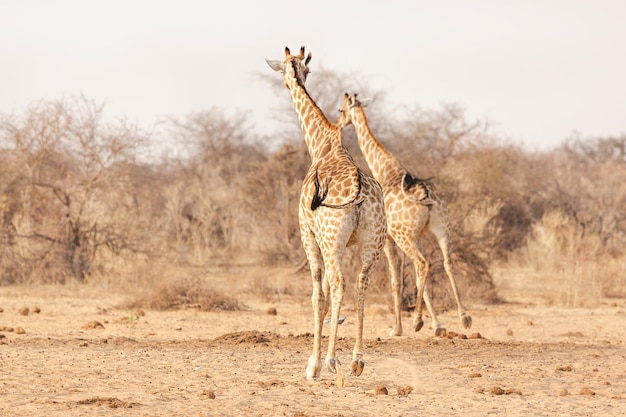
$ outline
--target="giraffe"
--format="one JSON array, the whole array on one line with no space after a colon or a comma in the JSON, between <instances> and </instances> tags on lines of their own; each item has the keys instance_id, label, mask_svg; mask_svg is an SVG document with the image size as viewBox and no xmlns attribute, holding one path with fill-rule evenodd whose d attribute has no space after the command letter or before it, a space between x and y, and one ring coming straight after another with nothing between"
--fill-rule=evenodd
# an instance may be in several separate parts
<instances>
[{"instance_id":1,"label":"giraffe","mask_svg":"<svg viewBox=\"0 0 626 417\"><path fill-rule=\"evenodd\" d=\"M393 155L378 142L369 127L363 107L367 105L368 101L359 102L356 94L349 96L346 92L336 124L340 129L352 123L356 132L360 148L373 175L379 182L383 189L389 236L384 249L389 264L395 323L390 333L391 337L402 335L401 308L403 281L400 272L401 261L398 252L398 246L415 264L418 295L413 321L414 331L418 331L423 327L421 298L419 293L423 291L423 300L431 316L432 326L438 336L445 334L446 330L436 317L425 283L428 276L430 265L419 249L417 241L427 233L434 235L443 254L444 267L451 284L461 323L466 328L471 328L472 320L461 303L452 269L449 239L442 203L430 182L416 177L403 167Z\"/></svg>"},{"instance_id":2,"label":"giraffe","mask_svg":"<svg viewBox=\"0 0 626 417\"><path fill-rule=\"evenodd\" d=\"M311 164L303 181L299 206L299 224L302 243L310 266L313 290L312 299L314 326L313 349L306 368L307 380L320 380L321 366L321 344L323 319L331 308L329 343L325 363L329 371L336 374L340 363L336 355L336 343L339 317L345 286L342 270L342 259L347 246L357 244L360 250L361 267L357 282L357 334L352 356L351 369L353 375L360 376L364 368L363 333L363 322L365 294L371 273L383 249L386 236L386 225L382 189L375 179L361 171L343 146L341 139L341 129L329 122L321 110L307 92L304 84L309 71L308 66L312 54L305 57L304 47L294 56L286 46L284 61L265 59L271 68L282 73L285 87L289 90L309 152Z\"/></svg>"}]
</instances>

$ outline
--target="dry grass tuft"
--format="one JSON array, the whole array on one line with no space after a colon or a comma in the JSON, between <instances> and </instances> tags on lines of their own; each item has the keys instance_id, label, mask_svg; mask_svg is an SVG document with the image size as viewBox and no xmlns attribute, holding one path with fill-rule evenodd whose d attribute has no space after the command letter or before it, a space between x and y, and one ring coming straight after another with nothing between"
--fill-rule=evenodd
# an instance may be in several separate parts
<instances>
[{"instance_id":1,"label":"dry grass tuft","mask_svg":"<svg viewBox=\"0 0 626 417\"><path fill-rule=\"evenodd\" d=\"M104 329L104 325L98 321L93 321L86 323L80 327L83 329L86 330L100 329Z\"/></svg>"},{"instance_id":2,"label":"dry grass tuft","mask_svg":"<svg viewBox=\"0 0 626 417\"><path fill-rule=\"evenodd\" d=\"M214 311L218 310L227 311L237 311L245 308L245 306L233 297L225 295L218 291L201 286L190 287L183 284L165 280L158 285L144 298L136 301L135 306L140 306L156 310L165 310L189 307L197 308L202 311Z\"/></svg>"},{"instance_id":3,"label":"dry grass tuft","mask_svg":"<svg viewBox=\"0 0 626 417\"><path fill-rule=\"evenodd\" d=\"M519 291L526 291L528 295L548 305L575 307L596 307L604 297L626 297L626 281L621 278L626 274L626 265L621 258L609 253L597 235L585 233L575 221L559 209L544 214L539 222L535 223L524 247L511 254L507 263L503 266L502 273L510 275L500 285L514 287ZM510 271L520 270L519 276L513 278Z\"/></svg>"},{"instance_id":4,"label":"dry grass tuft","mask_svg":"<svg viewBox=\"0 0 626 417\"><path fill-rule=\"evenodd\" d=\"M388 395L388 390L386 386L384 385L379 384L375 386L375 394L378 395Z\"/></svg>"},{"instance_id":5,"label":"dry grass tuft","mask_svg":"<svg viewBox=\"0 0 626 417\"><path fill-rule=\"evenodd\" d=\"M119 400L118 398L112 397L94 397L88 399L76 401L76 405L87 405L102 406L106 406L110 408L132 408L140 404L132 402Z\"/></svg>"}]
</instances>

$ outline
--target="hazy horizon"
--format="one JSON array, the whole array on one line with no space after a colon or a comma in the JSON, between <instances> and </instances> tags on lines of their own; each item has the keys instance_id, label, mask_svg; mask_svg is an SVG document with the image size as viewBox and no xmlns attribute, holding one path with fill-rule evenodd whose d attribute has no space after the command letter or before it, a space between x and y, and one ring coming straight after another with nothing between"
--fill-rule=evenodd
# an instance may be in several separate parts
<instances>
[{"instance_id":1,"label":"hazy horizon","mask_svg":"<svg viewBox=\"0 0 626 417\"><path fill-rule=\"evenodd\" d=\"M421 1L373 6L357 1L333 2L322 0L301 9L296 3L284 1L259 2L233 1L214 6L202 1L131 1L83 2L70 0L51 2L29 0L0 5L0 113L19 113L34 101L78 94L105 104L107 114L128 117L148 126L167 115L185 115L219 106L226 112L246 111L261 131L274 129L266 120L279 103L268 85L258 80L257 75L271 72L264 58L281 59L285 45L295 50L304 44L313 54L312 77L317 67L341 73L357 73L369 82L371 93L384 90L388 107L411 105L436 109L443 103L458 103L470 119L489 120L498 132L529 149L546 149L558 145L575 131L584 137L613 136L626 133L626 93L626 24L626 3L605 0L596 2L558 0L546 2L449 1L436 3Z\"/></svg>"}]
</instances>

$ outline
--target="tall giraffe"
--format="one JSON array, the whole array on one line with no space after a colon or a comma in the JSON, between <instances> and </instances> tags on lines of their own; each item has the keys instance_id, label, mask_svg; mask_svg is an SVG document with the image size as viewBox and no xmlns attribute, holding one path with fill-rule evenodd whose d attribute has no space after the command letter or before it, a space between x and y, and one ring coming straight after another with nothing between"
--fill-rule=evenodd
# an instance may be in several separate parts
<instances>
[{"instance_id":1,"label":"tall giraffe","mask_svg":"<svg viewBox=\"0 0 626 417\"><path fill-rule=\"evenodd\" d=\"M365 293L371 273L382 251L386 236L386 225L382 189L375 179L359 170L343 146L341 139L341 129L329 122L305 89L305 81L309 71L307 66L311 58L311 53L305 58L303 46L298 55L292 55L286 47L284 61L265 59L272 69L282 72L284 84L290 92L311 159L311 164L302 186L299 208L299 223L302 243L310 266L313 287L312 300L314 319L314 335L313 350L307 364L306 378L320 380L321 364L321 341L323 321L331 306L331 317L329 342L325 363L330 372L336 373L339 362L336 356L336 344L338 323L345 285L342 269L342 260L346 247L352 244L358 244L360 249L361 268L357 283L357 331L351 366L352 374L358 376L362 373L364 366L362 337Z\"/></svg>"},{"instance_id":2,"label":"tall giraffe","mask_svg":"<svg viewBox=\"0 0 626 417\"><path fill-rule=\"evenodd\" d=\"M393 337L402 335L401 309L403 282L400 272L401 261L397 251L398 247L408 255L415 265L418 291L423 293L423 299L431 315L432 325L436 335L445 334L446 330L438 320L431 303L425 283L428 276L430 265L419 249L417 241L429 232L435 236L443 254L444 267L450 281L462 325L466 328L471 328L472 321L461 303L452 269L450 247L446 221L441 202L434 189L428 181L417 178L401 165L395 157L377 141L369 127L363 107L367 105L367 101L360 102L355 95L346 94L336 124L340 129L350 124L354 126L360 147L373 175L379 182L383 189L389 236L385 248L390 270L392 294L394 306L395 324L390 333ZM414 331L419 331L423 325L421 300L419 292L413 321Z\"/></svg>"}]
</instances>

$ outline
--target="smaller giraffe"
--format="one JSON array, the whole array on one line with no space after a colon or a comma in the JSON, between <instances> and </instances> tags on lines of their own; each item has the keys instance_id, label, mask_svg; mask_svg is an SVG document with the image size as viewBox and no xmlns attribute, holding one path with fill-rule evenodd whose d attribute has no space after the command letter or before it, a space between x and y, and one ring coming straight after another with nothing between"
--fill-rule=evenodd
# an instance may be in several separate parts
<instances>
[{"instance_id":1,"label":"smaller giraffe","mask_svg":"<svg viewBox=\"0 0 626 417\"><path fill-rule=\"evenodd\" d=\"M331 310L329 343L325 362L328 369L335 373L340 363L336 355L336 346L339 317L345 285L342 269L342 262L346 247L356 243L360 250L361 268L357 281L357 330L351 365L353 375L359 376L364 369L363 324L365 293L371 273L382 251L386 235L386 225L382 189L376 180L358 169L341 142L341 129L330 123L305 89L305 81L309 72L308 65L311 58L310 54L305 58L303 46L298 55L292 55L286 47L284 61L266 60L272 69L283 73L283 81L291 96L311 158L311 164L302 186L299 208L299 223L302 242L310 267L313 287L312 300L314 323L313 351L309 359L306 371L307 379L320 379L322 329L324 317Z\"/></svg>"},{"instance_id":2,"label":"smaller giraffe","mask_svg":"<svg viewBox=\"0 0 626 417\"><path fill-rule=\"evenodd\" d=\"M446 330L436 317L425 283L428 276L430 265L419 249L418 240L428 232L435 236L442 252L444 261L444 267L451 284L461 322L465 328L471 328L472 321L461 303L452 269L450 247L445 216L441 202L429 181L417 178L401 165L393 155L378 142L369 127L363 107L367 105L368 101L360 102L355 95L346 94L336 123L341 129L350 124L354 126L360 147L373 175L379 182L383 189L389 237L385 247L385 254L388 260L390 270L395 319L395 325L389 334L397 336L402 335L401 310L403 280L400 274L401 261L398 255L397 246L406 253L415 265L418 293L413 323L415 331L419 331L423 325L421 294L431 316L432 326L436 335L445 334Z\"/></svg>"}]
</instances>

